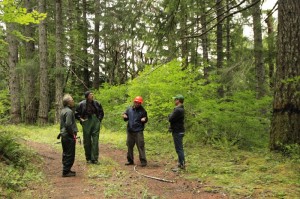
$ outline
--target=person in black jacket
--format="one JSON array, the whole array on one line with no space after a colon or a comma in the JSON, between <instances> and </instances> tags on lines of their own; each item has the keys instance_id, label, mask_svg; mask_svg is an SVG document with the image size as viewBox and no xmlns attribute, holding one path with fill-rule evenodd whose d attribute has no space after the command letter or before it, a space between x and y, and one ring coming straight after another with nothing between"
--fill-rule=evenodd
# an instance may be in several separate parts
<instances>
[{"instance_id":1,"label":"person in black jacket","mask_svg":"<svg viewBox=\"0 0 300 199\"><path fill-rule=\"evenodd\" d=\"M126 143L128 148L127 157L128 162L124 164L127 165L134 165L134 157L133 152L134 146L136 143L139 153L139 157L141 164L143 167L147 165L147 161L145 151L145 146L144 137L143 130L144 132L145 123L147 123L148 119L146 110L140 105L144 102L143 101L142 97L138 96L134 98L134 104L133 106L128 108L125 113L124 112L122 116L125 122L126 120L127 122L127 141Z\"/></svg>"},{"instance_id":2,"label":"person in black jacket","mask_svg":"<svg viewBox=\"0 0 300 199\"><path fill-rule=\"evenodd\" d=\"M80 120L80 124L82 125L83 129L83 140L85 152L85 155L87 163L98 164L99 164L98 160L99 156L99 141L100 125L102 120L104 116L103 108L102 108L101 104L94 100L94 97L92 92L88 91L86 92L85 93L85 100L81 101L76 109L75 115L76 119Z\"/></svg>"},{"instance_id":3,"label":"person in black jacket","mask_svg":"<svg viewBox=\"0 0 300 199\"><path fill-rule=\"evenodd\" d=\"M184 125L184 107L183 105L184 101L184 97L180 94L179 94L172 98L175 100L175 104L176 106L173 111L169 116L170 128L170 130L172 133L174 143L176 152L178 156L178 168L181 169L185 169L185 158L183 146L183 139L185 130Z\"/></svg>"},{"instance_id":4,"label":"person in black jacket","mask_svg":"<svg viewBox=\"0 0 300 199\"><path fill-rule=\"evenodd\" d=\"M72 171L71 170L72 165L73 166L75 158L75 152L76 136L78 131L75 120L74 114L72 110L74 106L74 102L72 97L68 94L65 94L63 98L63 106L65 107L61 110L60 119L60 133L58 137L56 138L61 138L62 147L63 149L62 161L63 165L63 170L62 177L71 177L76 175L76 172Z\"/></svg>"}]
</instances>

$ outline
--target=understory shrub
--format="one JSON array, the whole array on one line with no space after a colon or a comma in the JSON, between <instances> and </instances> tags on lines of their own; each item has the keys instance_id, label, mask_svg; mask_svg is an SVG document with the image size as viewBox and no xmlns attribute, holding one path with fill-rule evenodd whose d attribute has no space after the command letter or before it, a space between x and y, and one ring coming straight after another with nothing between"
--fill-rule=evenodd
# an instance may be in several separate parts
<instances>
[{"instance_id":1,"label":"understory shrub","mask_svg":"<svg viewBox=\"0 0 300 199\"><path fill-rule=\"evenodd\" d=\"M201 75L201 71L189 66L184 71L180 61L173 61L166 64L155 66L147 66L144 71L140 73L138 77L128 82L124 85L112 86L106 85L98 91L95 92L96 98L101 101L105 112L105 116L103 123L105 127L116 131L120 130L125 131L126 124L120 115L125 111L127 107L132 105L132 101L134 97L139 95L143 97L144 101L143 105L148 113L149 121L146 127L147 131L167 132L169 124L168 120L168 116L172 111L174 107L174 100L171 98L177 94L181 94L185 96L186 123L186 129L187 133L196 134L195 138L199 141L219 147L224 147L238 146L242 148L249 149L252 147L265 147L267 143L269 124L269 115L271 103L271 97L266 97L257 101L255 96L255 92L248 90L241 91L237 90L231 94L221 98L218 95L218 90L220 86L217 82L218 76L210 75L210 84L198 77Z\"/></svg>"},{"instance_id":2,"label":"understory shrub","mask_svg":"<svg viewBox=\"0 0 300 199\"><path fill-rule=\"evenodd\" d=\"M39 162L40 159L37 159L35 154L24 147L17 141L20 136L10 131L4 130L4 127L0 127L0 176L1 176L0 180L0 184L1 196L7 197L11 197L16 192L26 189L29 184L34 181L38 181L42 179L41 173L35 169L35 166L31 163L35 162Z\"/></svg>"}]
</instances>

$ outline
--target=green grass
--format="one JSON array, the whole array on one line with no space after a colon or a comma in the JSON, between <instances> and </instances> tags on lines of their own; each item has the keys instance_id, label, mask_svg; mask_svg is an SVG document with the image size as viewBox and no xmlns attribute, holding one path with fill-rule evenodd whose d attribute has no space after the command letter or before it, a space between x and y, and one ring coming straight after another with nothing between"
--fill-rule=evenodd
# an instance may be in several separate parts
<instances>
[{"instance_id":1,"label":"green grass","mask_svg":"<svg viewBox=\"0 0 300 199\"><path fill-rule=\"evenodd\" d=\"M195 136L187 134L184 139L184 143L187 165L187 169L184 175L185 178L200 181L209 185L205 188L207 192L223 191L227 192L233 198L243 198L247 197L262 198L298 198L300 194L300 166L299 161L295 161L279 154L269 152L268 149L252 149L251 151L239 150L234 147L214 147L198 142ZM176 162L177 158L174 147L171 134L154 132L145 132L146 153L148 157L148 161L153 161L168 160L171 164ZM100 138L105 143L110 143L120 149L126 149L126 132L110 132L106 129Z\"/></svg>"},{"instance_id":2,"label":"green grass","mask_svg":"<svg viewBox=\"0 0 300 199\"><path fill-rule=\"evenodd\" d=\"M41 166L41 160L36 154L36 153L28 149L22 145L22 137L17 132L11 131L7 128L0 126L0 188L0 198L10 198L19 197L20 195L24 196L24 195L28 189L32 184L41 182L44 180L44 176L37 167Z\"/></svg>"},{"instance_id":3,"label":"green grass","mask_svg":"<svg viewBox=\"0 0 300 199\"><path fill-rule=\"evenodd\" d=\"M205 183L204 191L211 192L225 191L233 198L298 198L300 194L300 166L299 161L291 158L285 157L280 154L272 153L265 149L253 149L249 151L240 150L234 147L214 147L209 145L205 145L197 140L196 135L187 134L184 138L184 142L187 166L187 170L181 174L186 178ZM176 164L177 156L174 149L171 133L145 132L146 154L149 162L159 161L163 160L172 164ZM107 186L104 194L108 197L119 196L118 189L124 182L121 181L114 185L106 180L113 177L118 179L122 179L122 175L128 175L120 170L116 164L110 157L104 158L103 159L101 165L96 167L90 166L88 175L91 179L98 178L103 179ZM25 138L49 144L61 151L61 146L57 143L56 137L58 130L58 126L50 126L41 128L34 126L6 126L10 131L15 132ZM126 150L126 132L112 132L107 129L101 129L100 138L100 143L109 144L119 149ZM78 147L76 157L84 161L83 147ZM147 195L147 189L142 187ZM82 137L81 133L78 134Z\"/></svg>"}]
</instances>

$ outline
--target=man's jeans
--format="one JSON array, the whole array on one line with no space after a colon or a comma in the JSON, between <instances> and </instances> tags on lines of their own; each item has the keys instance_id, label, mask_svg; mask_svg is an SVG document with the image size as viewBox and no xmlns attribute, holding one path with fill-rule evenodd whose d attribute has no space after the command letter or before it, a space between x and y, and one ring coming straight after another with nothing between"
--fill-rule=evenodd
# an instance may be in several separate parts
<instances>
[{"instance_id":1,"label":"man's jeans","mask_svg":"<svg viewBox=\"0 0 300 199\"><path fill-rule=\"evenodd\" d=\"M178 162L180 165L184 165L185 163L185 159L183 147L183 142L184 132L179 133L175 133L173 132L172 134L174 142L176 152L178 156Z\"/></svg>"}]
</instances>

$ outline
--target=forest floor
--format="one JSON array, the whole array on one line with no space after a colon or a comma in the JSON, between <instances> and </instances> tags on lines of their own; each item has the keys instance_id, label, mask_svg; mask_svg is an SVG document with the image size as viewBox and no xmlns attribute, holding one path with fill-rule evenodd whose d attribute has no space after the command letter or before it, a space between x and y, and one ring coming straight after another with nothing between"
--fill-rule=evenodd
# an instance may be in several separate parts
<instances>
[{"instance_id":1,"label":"forest floor","mask_svg":"<svg viewBox=\"0 0 300 199\"><path fill-rule=\"evenodd\" d=\"M170 165L167 160L163 160L154 162L149 161L147 167L141 167L137 161L136 170L143 174L157 177L174 181L174 183L164 182L149 178L144 177L136 172L133 166L125 166L126 156L126 151L117 148L112 145L104 144L100 144L100 165L87 164L84 160L83 154L76 154L75 164L72 169L77 172L76 177L62 177L61 151L49 144L26 140L26 145L42 157L43 161L42 171L46 177L46 185L37 184L33 186L30 195L34 198L81 198L152 198L173 198L171 199L182 198L186 199L193 198L203 198L208 199L213 198L230 198L217 187L201 183L201 180L189 180L184 178L185 172L173 172ZM78 145L77 148L83 148ZM136 161L139 158L135 157Z\"/></svg>"}]
</instances>

